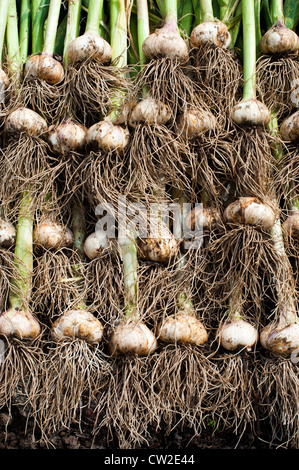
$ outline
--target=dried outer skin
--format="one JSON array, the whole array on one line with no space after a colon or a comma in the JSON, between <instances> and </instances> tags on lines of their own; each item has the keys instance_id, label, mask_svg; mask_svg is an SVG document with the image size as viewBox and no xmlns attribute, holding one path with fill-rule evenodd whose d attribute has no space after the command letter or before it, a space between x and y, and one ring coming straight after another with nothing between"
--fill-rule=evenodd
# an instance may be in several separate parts
<instances>
[{"instance_id":1,"label":"dried outer skin","mask_svg":"<svg viewBox=\"0 0 299 470\"><path fill-rule=\"evenodd\" d=\"M281 329L277 329L271 324L266 326L262 331L260 335L260 341L263 347L278 355L291 355L293 351L299 348L299 324L293 323Z\"/></svg>"},{"instance_id":2,"label":"dried outer skin","mask_svg":"<svg viewBox=\"0 0 299 470\"><path fill-rule=\"evenodd\" d=\"M33 238L34 244L38 247L42 247L45 249L56 249L60 247L68 247L72 245L74 240L74 237L72 232L69 228L65 227L60 224L50 220L44 219L34 229L33 234Z\"/></svg>"},{"instance_id":3,"label":"dried outer skin","mask_svg":"<svg viewBox=\"0 0 299 470\"><path fill-rule=\"evenodd\" d=\"M53 324L51 333L55 340L73 339L80 339L90 343L99 343L102 341L104 329L102 323L86 310L80 309L75 309L67 312L57 319Z\"/></svg>"},{"instance_id":4,"label":"dried outer skin","mask_svg":"<svg viewBox=\"0 0 299 470\"><path fill-rule=\"evenodd\" d=\"M147 97L136 104L130 113L128 121L130 126L134 127L140 123L152 124L165 125L171 118L172 114L170 109L167 105L163 103L158 101L151 97Z\"/></svg>"},{"instance_id":5,"label":"dried outer skin","mask_svg":"<svg viewBox=\"0 0 299 470\"><path fill-rule=\"evenodd\" d=\"M177 30L174 30L164 27L157 30L153 33L148 36L143 42L142 47L143 52L148 59L153 59L161 57L165 57L174 60L176 60L183 64L187 62L189 58L188 46Z\"/></svg>"},{"instance_id":6,"label":"dried outer skin","mask_svg":"<svg viewBox=\"0 0 299 470\"><path fill-rule=\"evenodd\" d=\"M139 253L141 258L149 260L160 263L165 263L169 261L177 252L179 246L178 242L168 228L163 227L156 236L145 238L140 240L139 247Z\"/></svg>"},{"instance_id":7,"label":"dried outer skin","mask_svg":"<svg viewBox=\"0 0 299 470\"><path fill-rule=\"evenodd\" d=\"M101 63L106 63L111 61L112 55L112 49L109 43L105 40L98 34L93 32L88 32L76 38L69 44L68 49L68 58L71 63L79 62L83 62L91 58Z\"/></svg>"},{"instance_id":8,"label":"dried outer skin","mask_svg":"<svg viewBox=\"0 0 299 470\"><path fill-rule=\"evenodd\" d=\"M47 124L45 120L37 113L28 108L20 107L10 113L5 122L4 131L10 134L19 134L23 132L33 136L33 135L38 136L43 133L47 130Z\"/></svg>"},{"instance_id":9,"label":"dried outer skin","mask_svg":"<svg viewBox=\"0 0 299 470\"><path fill-rule=\"evenodd\" d=\"M192 48L196 48L203 44L213 44L224 49L228 49L231 43L231 37L227 27L223 22L219 21L211 22L213 21L206 21L196 26L193 30L190 37L190 45Z\"/></svg>"},{"instance_id":10,"label":"dried outer skin","mask_svg":"<svg viewBox=\"0 0 299 470\"><path fill-rule=\"evenodd\" d=\"M117 325L109 340L109 345L108 343L109 350L112 356L127 355L147 356L154 352L157 346L157 341L154 335L145 324L140 321L131 320Z\"/></svg>"},{"instance_id":11,"label":"dried outer skin","mask_svg":"<svg viewBox=\"0 0 299 470\"><path fill-rule=\"evenodd\" d=\"M51 85L55 85L59 83L63 80L64 76L64 69L62 64L51 56L43 54L39 54L30 57L26 62L24 71L25 79L30 79L37 78L45 81Z\"/></svg>"},{"instance_id":12,"label":"dried outer skin","mask_svg":"<svg viewBox=\"0 0 299 470\"><path fill-rule=\"evenodd\" d=\"M299 213L294 213L287 218L283 224L282 227L285 233L286 233L293 238L297 240L299 240Z\"/></svg>"},{"instance_id":13,"label":"dried outer skin","mask_svg":"<svg viewBox=\"0 0 299 470\"><path fill-rule=\"evenodd\" d=\"M280 24L271 27L263 36L260 42L260 48L264 54L299 53L299 38L297 34L293 31Z\"/></svg>"},{"instance_id":14,"label":"dried outer skin","mask_svg":"<svg viewBox=\"0 0 299 470\"><path fill-rule=\"evenodd\" d=\"M169 317L162 321L158 328L158 337L163 341L169 343L188 343L193 344L197 346L203 345L207 341L208 337L207 331L202 323L194 316L189 314L183 313L179 313L176 315L169 316Z\"/></svg>"},{"instance_id":15,"label":"dried outer skin","mask_svg":"<svg viewBox=\"0 0 299 470\"><path fill-rule=\"evenodd\" d=\"M192 109L183 114L178 117L176 123L176 127L179 133L183 133L189 140L196 137L202 133L215 128L216 124L216 118L211 114L198 109Z\"/></svg>"},{"instance_id":16,"label":"dried outer skin","mask_svg":"<svg viewBox=\"0 0 299 470\"><path fill-rule=\"evenodd\" d=\"M270 121L271 117L270 112L266 106L258 100L254 99L238 102L233 108L231 114L231 119L237 124L241 126L267 126Z\"/></svg>"},{"instance_id":17,"label":"dried outer skin","mask_svg":"<svg viewBox=\"0 0 299 470\"><path fill-rule=\"evenodd\" d=\"M12 337L17 338L21 340L32 340L36 339L39 335L41 331L40 326L38 322L29 311L24 309L18 308L11 308L0 315L0 334L4 335L8 337Z\"/></svg>"},{"instance_id":18,"label":"dried outer skin","mask_svg":"<svg viewBox=\"0 0 299 470\"><path fill-rule=\"evenodd\" d=\"M265 231L269 231L273 227L276 217L274 210L268 205L263 203L258 199L254 197L240 197L226 208L224 212L224 219L229 223L235 223L245 225L252 225L260 228Z\"/></svg>"},{"instance_id":19,"label":"dried outer skin","mask_svg":"<svg viewBox=\"0 0 299 470\"><path fill-rule=\"evenodd\" d=\"M0 66L0 91L2 91L9 87L9 80L8 76Z\"/></svg>"},{"instance_id":20,"label":"dried outer skin","mask_svg":"<svg viewBox=\"0 0 299 470\"><path fill-rule=\"evenodd\" d=\"M99 257L104 249L108 247L108 240L107 236L104 232L100 234L100 230L89 235L86 239L84 243L84 251L88 259L92 260Z\"/></svg>"},{"instance_id":21,"label":"dried outer skin","mask_svg":"<svg viewBox=\"0 0 299 470\"><path fill-rule=\"evenodd\" d=\"M194 230L196 226L197 227L204 229L212 230L217 224L220 220L220 215L216 208L208 207L203 207L197 206L190 211L187 215L185 221L186 228L190 230Z\"/></svg>"},{"instance_id":22,"label":"dried outer skin","mask_svg":"<svg viewBox=\"0 0 299 470\"><path fill-rule=\"evenodd\" d=\"M246 348L250 349L257 343L258 339L258 333L255 327L249 323L241 319L226 322L221 329L220 334L220 342L222 346L226 349L230 351L235 351L242 348Z\"/></svg>"},{"instance_id":23,"label":"dried outer skin","mask_svg":"<svg viewBox=\"0 0 299 470\"><path fill-rule=\"evenodd\" d=\"M56 153L60 154L64 154L72 151L76 152L82 150L86 144L86 137L87 129L82 125L69 120L64 122L63 122L57 126L49 129L48 140L52 148Z\"/></svg>"},{"instance_id":24,"label":"dried outer skin","mask_svg":"<svg viewBox=\"0 0 299 470\"><path fill-rule=\"evenodd\" d=\"M2 219L0 219L0 246L4 248L8 248L14 245L16 238L16 229L13 224Z\"/></svg>"},{"instance_id":25,"label":"dried outer skin","mask_svg":"<svg viewBox=\"0 0 299 470\"><path fill-rule=\"evenodd\" d=\"M130 136L128 129L105 121L100 122L95 124L88 129L86 138L87 144L96 145L99 150L109 151L118 150L122 150L128 145Z\"/></svg>"},{"instance_id":26,"label":"dried outer skin","mask_svg":"<svg viewBox=\"0 0 299 470\"><path fill-rule=\"evenodd\" d=\"M299 111L297 111L283 121L281 125L280 130L281 136L284 141L288 141L295 142L299 140Z\"/></svg>"}]
</instances>

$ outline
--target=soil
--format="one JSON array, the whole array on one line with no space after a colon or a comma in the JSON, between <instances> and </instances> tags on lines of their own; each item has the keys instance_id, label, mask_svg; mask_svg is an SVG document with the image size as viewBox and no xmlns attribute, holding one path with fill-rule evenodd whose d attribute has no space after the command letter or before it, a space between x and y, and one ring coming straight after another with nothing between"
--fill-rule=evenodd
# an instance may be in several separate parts
<instances>
[{"instance_id":1,"label":"soil","mask_svg":"<svg viewBox=\"0 0 299 470\"><path fill-rule=\"evenodd\" d=\"M80 429L77 427L62 430L51 438L52 447L39 439L39 431L33 427L33 423L20 413L18 409L13 407L11 411L11 415L10 420L8 411L0 411L0 449L99 449L104 450L115 449L119 449L117 440L112 438L108 438L108 434L104 430L96 436L92 436L93 415L86 412ZM148 443L141 447L143 449L184 450L193 451L207 449L274 449L278 446L267 442L267 427L263 430L259 430L258 434L249 430L245 431L241 436L232 432L227 431L223 432L217 431L215 432L207 426L202 432L200 436L194 436L190 429L176 429L169 433L162 429L158 430L151 430L151 438ZM292 444L287 447L292 449Z\"/></svg>"}]
</instances>

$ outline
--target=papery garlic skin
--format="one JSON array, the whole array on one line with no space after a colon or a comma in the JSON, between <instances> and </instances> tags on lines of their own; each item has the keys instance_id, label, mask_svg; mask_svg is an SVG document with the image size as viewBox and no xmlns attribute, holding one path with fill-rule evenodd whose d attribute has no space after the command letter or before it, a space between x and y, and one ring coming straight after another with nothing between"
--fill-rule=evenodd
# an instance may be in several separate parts
<instances>
[{"instance_id":1,"label":"papery garlic skin","mask_svg":"<svg viewBox=\"0 0 299 470\"><path fill-rule=\"evenodd\" d=\"M157 341L155 336L143 322L136 320L128 320L128 321L121 323L115 327L114 331L110 337L108 345L111 356L130 355L146 356L153 353L157 347Z\"/></svg>"},{"instance_id":2,"label":"papery garlic skin","mask_svg":"<svg viewBox=\"0 0 299 470\"><path fill-rule=\"evenodd\" d=\"M86 144L86 134L87 130L80 124L68 120L59 124L59 125L49 129L48 136L48 141L50 144L53 151L58 154L65 154L69 152L74 152L83 150Z\"/></svg>"},{"instance_id":3,"label":"papery garlic skin","mask_svg":"<svg viewBox=\"0 0 299 470\"><path fill-rule=\"evenodd\" d=\"M43 248L47 250L56 249L62 247L71 247L74 241L74 237L73 233L69 228L65 227L58 223L49 219L44 219L34 228L33 235L33 239L35 246Z\"/></svg>"},{"instance_id":4,"label":"papery garlic skin","mask_svg":"<svg viewBox=\"0 0 299 470\"><path fill-rule=\"evenodd\" d=\"M9 114L5 122L4 129L5 133L18 134L24 132L32 136L38 136L47 131L47 124L45 120L39 114L32 110L28 108L20 107Z\"/></svg>"},{"instance_id":5,"label":"papery garlic skin","mask_svg":"<svg viewBox=\"0 0 299 470\"><path fill-rule=\"evenodd\" d=\"M261 51L265 54L273 54L289 53L293 54L299 52L299 37L295 32L281 24L278 24L271 27L263 36L260 42L260 47Z\"/></svg>"},{"instance_id":6,"label":"papery garlic skin","mask_svg":"<svg viewBox=\"0 0 299 470\"><path fill-rule=\"evenodd\" d=\"M224 220L229 223L233 223L245 225L251 225L261 229L265 231L269 232L275 223L276 217L275 211L267 204L262 203L260 200L254 197L240 197L228 206L227 207L224 212Z\"/></svg>"},{"instance_id":7,"label":"papery garlic skin","mask_svg":"<svg viewBox=\"0 0 299 470\"><path fill-rule=\"evenodd\" d=\"M62 64L50 55L44 54L40 54L29 57L25 65L24 72L25 79L38 79L46 81L49 85L55 85L61 82L64 78L64 69Z\"/></svg>"},{"instance_id":8,"label":"papery garlic skin","mask_svg":"<svg viewBox=\"0 0 299 470\"><path fill-rule=\"evenodd\" d=\"M231 43L231 37L229 31L227 27L223 22L219 21L204 21L195 27L191 33L190 38L190 48L197 48L204 44L212 44L219 47L223 49L228 49Z\"/></svg>"},{"instance_id":9,"label":"papery garlic skin","mask_svg":"<svg viewBox=\"0 0 299 470\"><path fill-rule=\"evenodd\" d=\"M103 338L104 328L101 322L88 311L84 309L73 309L65 313L54 322L51 331L52 336L56 341L60 341L69 339L71 340L80 339L89 343L100 343Z\"/></svg>"},{"instance_id":10,"label":"papery garlic skin","mask_svg":"<svg viewBox=\"0 0 299 470\"><path fill-rule=\"evenodd\" d=\"M34 317L29 310L24 309L20 308L12 307L5 312L1 313L0 318L0 334L10 338L16 338L22 340L34 341L41 333L41 328L38 322Z\"/></svg>"},{"instance_id":11,"label":"papery garlic skin","mask_svg":"<svg viewBox=\"0 0 299 470\"><path fill-rule=\"evenodd\" d=\"M241 126L260 126L265 127L269 124L271 117L270 111L263 103L258 100L254 99L247 100L243 100L236 104L233 108L231 112L231 117L232 121Z\"/></svg>"},{"instance_id":12,"label":"papery garlic skin","mask_svg":"<svg viewBox=\"0 0 299 470\"><path fill-rule=\"evenodd\" d=\"M258 332L256 328L248 322L242 319L232 319L224 323L219 332L220 343L222 347L229 351L235 351L246 348L247 350L251 350L256 344L258 340Z\"/></svg>"},{"instance_id":13,"label":"papery garlic skin","mask_svg":"<svg viewBox=\"0 0 299 470\"><path fill-rule=\"evenodd\" d=\"M178 314L170 316L164 319L159 325L157 335L159 339L167 343L175 343L192 344L196 346L201 346L207 341L208 337L207 331L203 324L194 316L186 313L178 313Z\"/></svg>"},{"instance_id":14,"label":"papery garlic skin","mask_svg":"<svg viewBox=\"0 0 299 470\"><path fill-rule=\"evenodd\" d=\"M129 143L129 139L130 135L128 129L118 125L113 124L107 121L102 121L97 123L90 127L87 131L86 140L88 145L94 146L99 150L103 150L108 152L116 150L121 151L125 149Z\"/></svg>"},{"instance_id":15,"label":"papery garlic skin","mask_svg":"<svg viewBox=\"0 0 299 470\"><path fill-rule=\"evenodd\" d=\"M68 59L70 63L76 63L83 62L89 59L93 59L97 61L102 64L104 64L111 61L112 57L112 49L109 43L105 40L98 34L94 32L86 32L86 33L78 37L71 41L68 47L67 54Z\"/></svg>"}]
</instances>

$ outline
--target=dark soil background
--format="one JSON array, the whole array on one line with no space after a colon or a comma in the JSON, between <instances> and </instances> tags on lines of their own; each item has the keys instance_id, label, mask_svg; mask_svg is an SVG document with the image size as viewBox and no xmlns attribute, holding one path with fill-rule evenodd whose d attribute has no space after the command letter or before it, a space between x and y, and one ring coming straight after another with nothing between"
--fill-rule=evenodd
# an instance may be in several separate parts
<instances>
[{"instance_id":1,"label":"dark soil background","mask_svg":"<svg viewBox=\"0 0 299 470\"><path fill-rule=\"evenodd\" d=\"M119 449L117 439L110 436L104 430L96 436L92 436L93 418L92 412L86 410L83 417L81 429L75 426L69 429L62 430L52 437L51 441L52 445L47 444L40 440L39 430L33 428L33 423L21 414L16 406L11 409L11 418L6 410L1 410L0 415L0 449L99 449L103 450L115 449ZM223 431L214 431L208 425L202 432L200 436L195 436L189 428L180 429L178 428L169 433L162 429L157 430L151 429L151 438L146 446L145 443L140 449L190 450L215 449L291 449L296 447L291 444L285 446L269 442L269 433L264 422L264 428L257 431L245 430L241 436L227 430Z\"/></svg>"}]
</instances>

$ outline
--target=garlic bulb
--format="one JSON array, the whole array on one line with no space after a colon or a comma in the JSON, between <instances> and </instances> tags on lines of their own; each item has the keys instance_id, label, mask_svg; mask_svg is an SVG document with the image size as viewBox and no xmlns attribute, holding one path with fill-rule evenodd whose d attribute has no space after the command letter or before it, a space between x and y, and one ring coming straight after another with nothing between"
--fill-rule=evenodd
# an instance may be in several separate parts
<instances>
[{"instance_id":1,"label":"garlic bulb","mask_svg":"<svg viewBox=\"0 0 299 470\"><path fill-rule=\"evenodd\" d=\"M168 261L176 254L179 246L179 243L169 229L165 225L161 224L161 226L152 234L146 238L140 239L139 248L139 254L141 258L153 261L155 262L164 263Z\"/></svg>"},{"instance_id":2,"label":"garlic bulb","mask_svg":"<svg viewBox=\"0 0 299 470\"><path fill-rule=\"evenodd\" d=\"M102 323L86 310L82 309L72 309L64 314L55 321L52 327L51 332L53 338L58 341L69 339L73 340L77 338L90 343L99 343L102 341L104 329Z\"/></svg>"},{"instance_id":3,"label":"garlic bulb","mask_svg":"<svg viewBox=\"0 0 299 470\"><path fill-rule=\"evenodd\" d=\"M129 141L129 130L120 126L112 124L111 122L102 121L95 124L88 129L86 138L87 144L91 145L95 145L97 148L105 151L122 150L128 145Z\"/></svg>"},{"instance_id":4,"label":"garlic bulb","mask_svg":"<svg viewBox=\"0 0 299 470\"><path fill-rule=\"evenodd\" d=\"M241 319L232 319L224 323L219 332L220 344L227 350L232 351L236 351L245 348L249 350L257 343L258 339L258 333L256 328L248 322Z\"/></svg>"},{"instance_id":5,"label":"garlic bulb","mask_svg":"<svg viewBox=\"0 0 299 470\"><path fill-rule=\"evenodd\" d=\"M295 212L295 213L289 216L285 221L282 226L284 232L288 235L297 240L299 240L299 212Z\"/></svg>"},{"instance_id":6,"label":"garlic bulb","mask_svg":"<svg viewBox=\"0 0 299 470\"><path fill-rule=\"evenodd\" d=\"M194 108L189 110L178 117L176 123L176 128L178 133L182 133L186 138L191 139L196 137L202 133L211 130L215 128L216 124L216 119L211 113L202 111Z\"/></svg>"},{"instance_id":7,"label":"garlic bulb","mask_svg":"<svg viewBox=\"0 0 299 470\"><path fill-rule=\"evenodd\" d=\"M211 43L215 45L224 49L228 49L231 43L231 37L227 27L223 22L219 21L204 21L195 27L191 33L190 40L190 47L197 48L203 44L207 44Z\"/></svg>"},{"instance_id":8,"label":"garlic bulb","mask_svg":"<svg viewBox=\"0 0 299 470\"><path fill-rule=\"evenodd\" d=\"M289 141L294 142L299 140L299 111L297 111L283 121L280 127L280 131L282 139L285 141Z\"/></svg>"},{"instance_id":9,"label":"garlic bulb","mask_svg":"<svg viewBox=\"0 0 299 470\"><path fill-rule=\"evenodd\" d=\"M0 66L0 91L2 92L6 89L8 88L9 84L9 80L8 76Z\"/></svg>"},{"instance_id":10,"label":"garlic bulb","mask_svg":"<svg viewBox=\"0 0 299 470\"><path fill-rule=\"evenodd\" d=\"M24 71L25 79L30 79L37 78L45 81L49 84L53 85L57 84L63 80L64 76L64 69L62 64L51 56L46 54L38 54L30 57L26 62Z\"/></svg>"},{"instance_id":11,"label":"garlic bulb","mask_svg":"<svg viewBox=\"0 0 299 470\"><path fill-rule=\"evenodd\" d=\"M234 106L231 112L231 119L237 124L241 126L267 126L270 121L271 116L270 112L266 106L258 100L254 99L247 100L241 101Z\"/></svg>"},{"instance_id":12,"label":"garlic bulb","mask_svg":"<svg viewBox=\"0 0 299 470\"><path fill-rule=\"evenodd\" d=\"M185 225L188 230L195 230L195 226L199 229L205 230L206 229L211 230L216 227L220 220L220 215L216 208L201 206L196 206L186 215L185 220Z\"/></svg>"},{"instance_id":13,"label":"garlic bulb","mask_svg":"<svg viewBox=\"0 0 299 470\"><path fill-rule=\"evenodd\" d=\"M263 347L269 350L273 353L279 355L290 355L294 350L299 349L299 327L298 323L291 323L286 326L281 326L273 324L269 324L261 331L260 336L260 341Z\"/></svg>"},{"instance_id":14,"label":"garlic bulb","mask_svg":"<svg viewBox=\"0 0 299 470\"><path fill-rule=\"evenodd\" d=\"M40 326L38 322L29 311L21 308L11 308L5 312L1 313L0 318L0 334L4 335L8 337L12 337L17 338L21 340L33 340L37 338L41 332Z\"/></svg>"},{"instance_id":15,"label":"garlic bulb","mask_svg":"<svg viewBox=\"0 0 299 470\"><path fill-rule=\"evenodd\" d=\"M265 231L269 231L273 226L276 219L276 215L273 209L268 205L263 203L258 199L254 197L240 197L232 203L225 209L224 214L224 218L226 222L230 223L234 223L246 225L251 225L260 228Z\"/></svg>"},{"instance_id":16,"label":"garlic bulb","mask_svg":"<svg viewBox=\"0 0 299 470\"><path fill-rule=\"evenodd\" d=\"M194 345L199 346L205 343L208 339L208 335L206 330L203 324L192 315L185 313L180 312L178 314L170 316L161 322L158 328L158 332L157 336L163 341L169 343L189 343Z\"/></svg>"},{"instance_id":17,"label":"garlic bulb","mask_svg":"<svg viewBox=\"0 0 299 470\"><path fill-rule=\"evenodd\" d=\"M14 245L16 238L16 229L13 224L2 219L0 219L0 247L7 248L8 248Z\"/></svg>"},{"instance_id":18,"label":"garlic bulb","mask_svg":"<svg viewBox=\"0 0 299 470\"><path fill-rule=\"evenodd\" d=\"M133 108L130 113L129 118L129 125L133 127L141 123L165 125L171 118L172 114L170 109L167 105L148 96L137 103Z\"/></svg>"},{"instance_id":19,"label":"garlic bulb","mask_svg":"<svg viewBox=\"0 0 299 470\"><path fill-rule=\"evenodd\" d=\"M98 258L102 251L106 248L108 248L109 243L108 242L108 238L105 232L101 230L97 230L97 231L89 235L86 239L84 243L84 251L87 257L91 260Z\"/></svg>"},{"instance_id":20,"label":"garlic bulb","mask_svg":"<svg viewBox=\"0 0 299 470\"><path fill-rule=\"evenodd\" d=\"M143 52L145 56L149 59L153 59L162 57L167 58L178 61L181 63L185 63L188 61L189 57L188 45L180 35L176 27L169 25L165 24L161 29L156 29L156 31L148 36L143 42L142 47Z\"/></svg>"},{"instance_id":21,"label":"garlic bulb","mask_svg":"<svg viewBox=\"0 0 299 470\"><path fill-rule=\"evenodd\" d=\"M43 133L47 130L47 124L45 120L38 114L34 111L28 108L20 107L10 113L5 122L4 130L8 133L20 133L25 132L30 135L39 135Z\"/></svg>"},{"instance_id":22,"label":"garlic bulb","mask_svg":"<svg viewBox=\"0 0 299 470\"><path fill-rule=\"evenodd\" d=\"M78 37L71 41L68 47L67 55L70 63L76 63L85 61L90 58L96 60L102 64L106 63L110 61L112 57L112 49L109 43L105 40L98 34L94 32L86 32L86 33Z\"/></svg>"},{"instance_id":23,"label":"garlic bulb","mask_svg":"<svg viewBox=\"0 0 299 470\"><path fill-rule=\"evenodd\" d=\"M52 249L56 249L62 247L69 247L73 244L74 238L72 231L68 228L63 226L60 224L49 219L44 219L36 226L33 232L33 237L34 243L37 247L41 247L48 250Z\"/></svg>"},{"instance_id":24,"label":"garlic bulb","mask_svg":"<svg viewBox=\"0 0 299 470\"><path fill-rule=\"evenodd\" d=\"M108 343L109 350L112 356L127 355L133 355L144 356L149 355L154 352L157 346L157 341L154 335L145 324L137 320L129 320L120 324L116 327L109 340L109 345Z\"/></svg>"},{"instance_id":25,"label":"garlic bulb","mask_svg":"<svg viewBox=\"0 0 299 470\"><path fill-rule=\"evenodd\" d=\"M263 36L260 42L260 47L261 51L265 54L295 53L299 52L299 37L295 32L281 24L278 24L271 27Z\"/></svg>"},{"instance_id":26,"label":"garlic bulb","mask_svg":"<svg viewBox=\"0 0 299 470\"><path fill-rule=\"evenodd\" d=\"M59 124L58 126L53 127L49 129L48 140L54 152L60 154L64 154L73 151L79 151L83 149L86 143L86 131L85 127L77 123L68 120Z\"/></svg>"}]
</instances>

